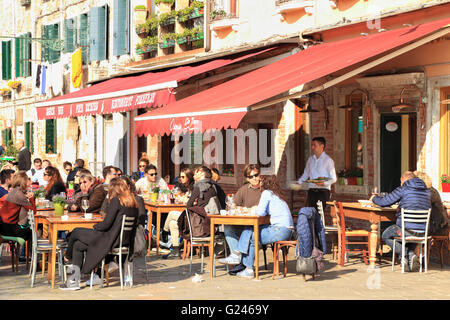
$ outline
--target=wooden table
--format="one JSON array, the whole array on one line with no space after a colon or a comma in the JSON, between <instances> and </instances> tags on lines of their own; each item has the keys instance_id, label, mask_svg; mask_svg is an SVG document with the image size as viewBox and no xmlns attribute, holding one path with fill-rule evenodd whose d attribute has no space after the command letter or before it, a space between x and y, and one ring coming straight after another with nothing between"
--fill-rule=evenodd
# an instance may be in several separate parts
<instances>
[{"instance_id":1,"label":"wooden table","mask_svg":"<svg viewBox=\"0 0 450 320\"><path fill-rule=\"evenodd\" d=\"M254 232L255 259L256 279L259 279L259 225L270 224L270 215L262 216L226 215L208 215L209 219L210 217L211 233L210 242L211 248L214 248L214 243L215 225L221 225L219 224L230 225L236 225L253 226ZM214 263L213 254L210 257L210 267L211 277L213 277Z\"/></svg>"},{"instance_id":2,"label":"wooden table","mask_svg":"<svg viewBox=\"0 0 450 320\"><path fill-rule=\"evenodd\" d=\"M83 213L69 213L69 220L62 220L61 217L50 217L50 216L46 218L48 225L48 231L52 245L51 262L51 270L49 270L48 275L49 279L51 279L52 288L54 288L56 263L56 251L57 237L58 231L72 231L78 227L91 228L97 223L101 222L103 219L100 215L96 214L93 215L93 219L86 219L81 215L79 215Z\"/></svg>"},{"instance_id":3,"label":"wooden table","mask_svg":"<svg viewBox=\"0 0 450 320\"><path fill-rule=\"evenodd\" d=\"M342 202L345 217L358 219L368 221L371 223L371 236L370 240L371 246L371 254L369 260L371 268L375 266L378 241L378 233L379 223L382 221L396 221L396 209L389 207L379 207L374 205L370 207L363 206L358 202ZM327 202L331 209L331 215L333 218L333 224L337 226L336 212L333 202ZM340 231L338 227L339 236L340 238ZM340 254L337 256L340 257Z\"/></svg>"},{"instance_id":4,"label":"wooden table","mask_svg":"<svg viewBox=\"0 0 450 320\"><path fill-rule=\"evenodd\" d=\"M172 211L176 211L183 212L186 208L186 204L166 204L155 202L145 201L145 207L148 212L149 218L147 225L150 236L151 236L152 232L151 228L152 224L152 217L155 212L157 216L156 229L156 254L159 255L159 242L160 238L161 220L161 213L168 213ZM151 247L149 244L148 253L146 254L150 255ZM150 243L151 245L151 240Z\"/></svg>"}]
</instances>

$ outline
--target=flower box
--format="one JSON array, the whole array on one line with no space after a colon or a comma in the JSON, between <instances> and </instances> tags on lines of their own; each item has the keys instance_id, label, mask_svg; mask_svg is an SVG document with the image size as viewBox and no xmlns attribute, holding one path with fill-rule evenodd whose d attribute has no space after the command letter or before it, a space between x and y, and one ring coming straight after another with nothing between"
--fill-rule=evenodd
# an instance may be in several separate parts
<instances>
[{"instance_id":1,"label":"flower box","mask_svg":"<svg viewBox=\"0 0 450 320\"><path fill-rule=\"evenodd\" d=\"M443 181L442 186L442 192L450 192L450 183L444 183Z\"/></svg>"},{"instance_id":2,"label":"flower box","mask_svg":"<svg viewBox=\"0 0 450 320\"><path fill-rule=\"evenodd\" d=\"M151 44L153 45L148 45L143 48L144 50L144 52L149 52L156 51L157 49L157 44Z\"/></svg>"},{"instance_id":3,"label":"flower box","mask_svg":"<svg viewBox=\"0 0 450 320\"><path fill-rule=\"evenodd\" d=\"M357 185L357 177L347 177L347 184L350 185Z\"/></svg>"},{"instance_id":4,"label":"flower box","mask_svg":"<svg viewBox=\"0 0 450 320\"><path fill-rule=\"evenodd\" d=\"M172 39L168 40L165 40L159 44L161 49L167 48L170 47L174 47L175 45L175 40L171 40Z\"/></svg>"},{"instance_id":5,"label":"flower box","mask_svg":"<svg viewBox=\"0 0 450 320\"><path fill-rule=\"evenodd\" d=\"M136 50L136 54L143 54L143 48L137 48Z\"/></svg>"},{"instance_id":6,"label":"flower box","mask_svg":"<svg viewBox=\"0 0 450 320\"><path fill-rule=\"evenodd\" d=\"M186 43L190 41L189 37L179 37L181 38L177 38L177 44L182 44Z\"/></svg>"},{"instance_id":7,"label":"flower box","mask_svg":"<svg viewBox=\"0 0 450 320\"><path fill-rule=\"evenodd\" d=\"M171 17L163 21L160 21L160 26L166 26L170 25L175 24L175 18L173 17Z\"/></svg>"}]
</instances>

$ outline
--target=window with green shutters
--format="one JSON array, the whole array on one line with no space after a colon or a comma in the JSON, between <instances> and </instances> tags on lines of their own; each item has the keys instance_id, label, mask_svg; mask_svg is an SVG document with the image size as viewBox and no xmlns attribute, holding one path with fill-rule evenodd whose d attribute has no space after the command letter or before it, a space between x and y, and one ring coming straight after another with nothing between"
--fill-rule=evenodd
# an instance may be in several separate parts
<instances>
[{"instance_id":1,"label":"window with green shutters","mask_svg":"<svg viewBox=\"0 0 450 320\"><path fill-rule=\"evenodd\" d=\"M34 128L34 123L32 122L26 122L25 125L25 144L28 150L32 153L34 153L34 142L33 138Z\"/></svg>"},{"instance_id":2,"label":"window with green shutters","mask_svg":"<svg viewBox=\"0 0 450 320\"><path fill-rule=\"evenodd\" d=\"M118 56L129 53L129 30L130 4L130 0L114 0L113 23L113 55Z\"/></svg>"},{"instance_id":3,"label":"window with green shutters","mask_svg":"<svg viewBox=\"0 0 450 320\"><path fill-rule=\"evenodd\" d=\"M27 33L18 37L14 39L15 45L15 77L26 77L31 76L31 41L26 38L31 39L31 33Z\"/></svg>"},{"instance_id":4,"label":"window with green shutters","mask_svg":"<svg viewBox=\"0 0 450 320\"><path fill-rule=\"evenodd\" d=\"M66 19L64 22L64 51L65 53L69 53L74 52L77 48L77 21L76 17L71 19Z\"/></svg>"},{"instance_id":5,"label":"window with green shutters","mask_svg":"<svg viewBox=\"0 0 450 320\"><path fill-rule=\"evenodd\" d=\"M100 7L92 7L89 12L88 16L89 34L89 61L99 61L106 60L107 56L107 52L108 44L107 46L108 34L108 9L107 5Z\"/></svg>"},{"instance_id":6,"label":"window with green shutters","mask_svg":"<svg viewBox=\"0 0 450 320\"><path fill-rule=\"evenodd\" d=\"M88 14L81 14L79 17L79 24L78 41L78 45L81 46L82 50L82 62L84 66L88 63L89 53L89 45L88 36L89 32L88 27Z\"/></svg>"},{"instance_id":7,"label":"window with green shutters","mask_svg":"<svg viewBox=\"0 0 450 320\"><path fill-rule=\"evenodd\" d=\"M2 145L5 145L7 148L9 145L10 141L12 141L12 130L9 128L7 129L2 130Z\"/></svg>"},{"instance_id":8,"label":"window with green shutters","mask_svg":"<svg viewBox=\"0 0 450 320\"><path fill-rule=\"evenodd\" d=\"M60 58L60 52L59 50L55 50L47 45L42 45L42 59L51 63L59 62ZM42 38L49 40L59 40L59 24L57 23L58 24L47 25L43 26L42 34Z\"/></svg>"},{"instance_id":9,"label":"window with green shutters","mask_svg":"<svg viewBox=\"0 0 450 320\"><path fill-rule=\"evenodd\" d=\"M2 79L4 80L8 80L12 78L12 73L11 68L12 70L11 51L11 41L2 41Z\"/></svg>"},{"instance_id":10,"label":"window with green shutters","mask_svg":"<svg viewBox=\"0 0 450 320\"><path fill-rule=\"evenodd\" d=\"M46 120L46 132L45 136L46 146L46 153L48 154L52 154L57 153L57 133L56 128L57 120L55 119L48 119L50 120Z\"/></svg>"}]
</instances>

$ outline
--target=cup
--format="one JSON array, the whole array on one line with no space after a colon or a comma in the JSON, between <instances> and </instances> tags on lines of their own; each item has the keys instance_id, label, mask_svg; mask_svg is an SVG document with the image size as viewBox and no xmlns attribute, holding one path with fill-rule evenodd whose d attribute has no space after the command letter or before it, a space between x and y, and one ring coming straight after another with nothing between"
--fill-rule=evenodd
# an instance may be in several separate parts
<instances>
[{"instance_id":1,"label":"cup","mask_svg":"<svg viewBox=\"0 0 450 320\"><path fill-rule=\"evenodd\" d=\"M43 201L44 207L46 208L50 208L50 201L46 199L44 200Z\"/></svg>"},{"instance_id":2,"label":"cup","mask_svg":"<svg viewBox=\"0 0 450 320\"><path fill-rule=\"evenodd\" d=\"M220 215L227 215L227 211L222 209L221 211L220 209Z\"/></svg>"},{"instance_id":3,"label":"cup","mask_svg":"<svg viewBox=\"0 0 450 320\"><path fill-rule=\"evenodd\" d=\"M93 218L93 214L91 213L85 213L84 218L87 219L92 219Z\"/></svg>"}]
</instances>

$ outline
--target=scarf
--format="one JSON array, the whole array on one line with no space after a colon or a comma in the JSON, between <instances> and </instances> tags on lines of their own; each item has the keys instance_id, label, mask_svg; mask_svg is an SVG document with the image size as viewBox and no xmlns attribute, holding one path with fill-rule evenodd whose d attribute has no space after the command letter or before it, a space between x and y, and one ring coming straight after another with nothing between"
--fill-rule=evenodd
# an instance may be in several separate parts
<instances>
[{"instance_id":1,"label":"scarf","mask_svg":"<svg viewBox=\"0 0 450 320\"><path fill-rule=\"evenodd\" d=\"M212 186L212 182L210 178L207 178L200 180L195 184L199 189L200 193L199 197L200 199L204 199L204 193Z\"/></svg>"}]
</instances>

